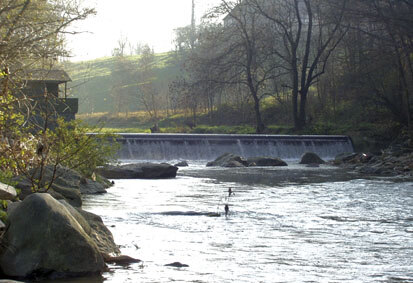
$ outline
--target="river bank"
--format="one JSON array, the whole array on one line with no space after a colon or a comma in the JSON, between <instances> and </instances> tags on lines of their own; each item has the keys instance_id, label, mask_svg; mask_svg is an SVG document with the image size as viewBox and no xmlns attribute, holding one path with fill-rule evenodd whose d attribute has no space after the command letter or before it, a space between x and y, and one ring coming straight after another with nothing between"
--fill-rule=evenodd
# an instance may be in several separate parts
<instances>
[{"instance_id":1,"label":"river bank","mask_svg":"<svg viewBox=\"0 0 413 283\"><path fill-rule=\"evenodd\" d=\"M413 141L407 137L395 140L387 149L382 150L380 154L362 153L342 154L336 157L332 164L351 170L353 170L361 174L376 176L385 176L394 177L396 176L408 178L413 178Z\"/></svg>"},{"instance_id":2,"label":"river bank","mask_svg":"<svg viewBox=\"0 0 413 283\"><path fill-rule=\"evenodd\" d=\"M106 263L125 264L139 261L129 257L121 255L110 231L104 224L100 216L86 211L82 209L82 196L87 195L105 194L106 190L112 183L103 177L99 177L99 182L85 178L75 171L61 166L44 166L42 179L45 184L52 184L49 188L45 185L38 191L33 190L33 183L25 176L18 176L12 179L15 186L7 185L0 183L0 196L2 200L2 221L0 221L0 278L9 278L35 281L46 279L54 279L99 275L107 269ZM34 171L32 177L37 179Z\"/></svg>"}]
</instances>

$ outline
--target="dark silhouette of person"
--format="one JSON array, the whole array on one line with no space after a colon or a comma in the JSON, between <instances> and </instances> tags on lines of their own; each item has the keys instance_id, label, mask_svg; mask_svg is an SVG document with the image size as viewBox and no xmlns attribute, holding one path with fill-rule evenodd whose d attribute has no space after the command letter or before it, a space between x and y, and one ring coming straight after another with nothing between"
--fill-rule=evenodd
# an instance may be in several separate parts
<instances>
[{"instance_id":1,"label":"dark silhouette of person","mask_svg":"<svg viewBox=\"0 0 413 283\"><path fill-rule=\"evenodd\" d=\"M228 197L231 197L229 196L234 195L234 193L233 193L231 188L229 188L228 191Z\"/></svg>"},{"instance_id":2,"label":"dark silhouette of person","mask_svg":"<svg viewBox=\"0 0 413 283\"><path fill-rule=\"evenodd\" d=\"M225 216L227 217L229 213L229 208L228 204L225 204Z\"/></svg>"}]
</instances>

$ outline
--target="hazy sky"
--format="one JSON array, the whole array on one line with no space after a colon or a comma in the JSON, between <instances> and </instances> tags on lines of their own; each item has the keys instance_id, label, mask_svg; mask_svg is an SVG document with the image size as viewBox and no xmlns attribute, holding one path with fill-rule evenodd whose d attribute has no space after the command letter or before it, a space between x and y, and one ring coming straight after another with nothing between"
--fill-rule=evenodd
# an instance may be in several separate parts
<instances>
[{"instance_id":1,"label":"hazy sky","mask_svg":"<svg viewBox=\"0 0 413 283\"><path fill-rule=\"evenodd\" d=\"M77 24L76 30L86 31L88 32L83 34L72 36L68 39L68 47L72 52L73 57L72 61L86 60L106 56L110 56L112 49L116 47L117 40L122 36L128 38L129 41L133 43L139 42L148 44L155 49L155 52L164 52L172 49L173 34L173 30L178 27L189 25L191 21L191 0L83 0L84 4L90 7L95 7L97 14L82 22ZM220 2L220 0L196 0L196 15L199 23L199 17L210 7Z\"/></svg>"}]
</instances>

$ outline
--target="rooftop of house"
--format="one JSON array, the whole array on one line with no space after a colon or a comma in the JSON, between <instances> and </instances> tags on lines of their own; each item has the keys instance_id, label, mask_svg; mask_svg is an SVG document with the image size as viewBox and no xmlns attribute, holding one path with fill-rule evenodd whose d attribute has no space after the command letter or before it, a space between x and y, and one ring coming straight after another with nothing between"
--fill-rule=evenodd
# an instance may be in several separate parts
<instances>
[{"instance_id":1,"label":"rooftop of house","mask_svg":"<svg viewBox=\"0 0 413 283\"><path fill-rule=\"evenodd\" d=\"M58 84L67 82L71 81L71 79L68 74L64 71L63 70L51 69L33 69L35 70L31 70L25 71L23 76L24 80L30 81L34 81L50 83L58 83Z\"/></svg>"}]
</instances>

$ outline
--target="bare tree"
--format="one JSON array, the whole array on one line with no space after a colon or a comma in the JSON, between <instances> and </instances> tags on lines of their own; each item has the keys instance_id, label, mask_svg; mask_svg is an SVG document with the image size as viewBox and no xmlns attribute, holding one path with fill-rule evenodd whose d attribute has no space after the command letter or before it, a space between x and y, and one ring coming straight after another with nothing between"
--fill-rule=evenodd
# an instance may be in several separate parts
<instances>
[{"instance_id":1,"label":"bare tree","mask_svg":"<svg viewBox=\"0 0 413 283\"><path fill-rule=\"evenodd\" d=\"M273 35L273 46L272 50L278 59L282 61L284 66L290 73L290 86L292 90L292 109L295 128L300 129L304 127L306 123L306 110L308 94L310 88L325 71L328 60L330 56L347 32L347 28L342 28L342 22L344 15L347 0L335 1L289 0L276 0L272 1L258 0L249 0L245 1L270 22Z\"/></svg>"},{"instance_id":2,"label":"bare tree","mask_svg":"<svg viewBox=\"0 0 413 283\"><path fill-rule=\"evenodd\" d=\"M203 66L208 66L212 71L213 77L209 79L215 83L234 86L240 85L245 87L253 101L256 123L256 132L261 133L266 129L261 116L261 100L268 94L266 90L270 82L283 73L277 64L269 64L272 55L270 52L270 42L266 28L267 22L262 15L255 10L248 1L233 1L231 2L223 0L209 15L213 18L224 16L225 14L224 25L211 30L209 34L205 33L202 47L203 49L198 59Z\"/></svg>"},{"instance_id":3,"label":"bare tree","mask_svg":"<svg viewBox=\"0 0 413 283\"><path fill-rule=\"evenodd\" d=\"M74 34L78 32L69 29L71 23L81 20L96 12L92 9L88 8L82 8L78 1L73 1L53 0L49 1L31 0L5 0L0 2L0 65L1 69L8 67L12 69L21 68L35 64L42 63L44 59L56 59L59 57L69 55L63 47L65 34Z\"/></svg>"},{"instance_id":4,"label":"bare tree","mask_svg":"<svg viewBox=\"0 0 413 283\"><path fill-rule=\"evenodd\" d=\"M136 90L137 92L138 103L143 105L155 123L157 123L159 118L160 100L158 91L154 83L154 79L155 79L153 70L155 63L155 57L154 50L147 45L143 47L141 56L138 61L138 69L136 74L137 88Z\"/></svg>"},{"instance_id":5,"label":"bare tree","mask_svg":"<svg viewBox=\"0 0 413 283\"><path fill-rule=\"evenodd\" d=\"M128 116L129 108L129 100L132 94L132 89L129 84L132 79L134 75L135 70L135 66L132 61L129 60L126 55L126 50L128 43L128 41L126 37L121 36L117 43L117 47L113 48L112 54L114 59L114 63L111 72L112 87L111 92L111 96L113 97L114 105L114 112L119 115L119 113L126 113Z\"/></svg>"},{"instance_id":6,"label":"bare tree","mask_svg":"<svg viewBox=\"0 0 413 283\"><path fill-rule=\"evenodd\" d=\"M362 38L369 43L369 47L364 44L358 44L359 49L358 52L362 53L366 59L362 68L369 71L363 77L368 79L368 84L372 89L375 95L393 115L400 123L412 128L412 108L413 76L413 67L411 55L413 51L413 3L410 1L393 1L371 0L373 1L363 2L352 1L349 10L352 17L352 27L355 31L360 33Z\"/></svg>"},{"instance_id":7,"label":"bare tree","mask_svg":"<svg viewBox=\"0 0 413 283\"><path fill-rule=\"evenodd\" d=\"M128 47L131 48L131 46L128 39L125 36L121 35L117 42L117 46L112 50L112 56L115 57L123 57L127 55L127 49Z\"/></svg>"}]
</instances>

